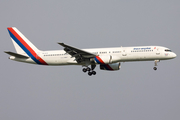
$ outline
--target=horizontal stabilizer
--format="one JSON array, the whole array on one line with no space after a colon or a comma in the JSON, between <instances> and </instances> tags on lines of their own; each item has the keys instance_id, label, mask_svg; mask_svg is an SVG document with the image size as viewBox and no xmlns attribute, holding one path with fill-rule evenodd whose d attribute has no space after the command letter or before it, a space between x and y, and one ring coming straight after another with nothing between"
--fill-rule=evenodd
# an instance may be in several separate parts
<instances>
[{"instance_id":1,"label":"horizontal stabilizer","mask_svg":"<svg viewBox=\"0 0 180 120\"><path fill-rule=\"evenodd\" d=\"M19 54L8 51L3 51L6 53L12 56L19 58L27 58L25 59L29 58L29 57Z\"/></svg>"}]
</instances>

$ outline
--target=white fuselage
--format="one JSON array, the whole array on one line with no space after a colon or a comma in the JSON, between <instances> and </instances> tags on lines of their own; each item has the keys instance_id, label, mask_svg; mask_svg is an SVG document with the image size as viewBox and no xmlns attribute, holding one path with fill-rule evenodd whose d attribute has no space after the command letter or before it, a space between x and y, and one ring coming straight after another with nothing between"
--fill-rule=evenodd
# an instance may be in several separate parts
<instances>
[{"instance_id":1,"label":"white fuselage","mask_svg":"<svg viewBox=\"0 0 180 120\"><path fill-rule=\"evenodd\" d=\"M166 60L171 59L176 57L176 54L170 51L168 48L159 46L139 46L135 47L123 47L109 48L105 48L87 49L83 49L83 50L97 55L98 56L111 56L111 63L121 62L136 61L147 61L162 60ZM67 53L63 50L56 50L52 51L41 51L38 53L37 53L39 57L40 57L49 65L80 65L82 64L78 64L74 57L73 57ZM37 64L30 58L27 59L23 58L18 58L11 56L10 59L17 61L31 63Z\"/></svg>"}]
</instances>

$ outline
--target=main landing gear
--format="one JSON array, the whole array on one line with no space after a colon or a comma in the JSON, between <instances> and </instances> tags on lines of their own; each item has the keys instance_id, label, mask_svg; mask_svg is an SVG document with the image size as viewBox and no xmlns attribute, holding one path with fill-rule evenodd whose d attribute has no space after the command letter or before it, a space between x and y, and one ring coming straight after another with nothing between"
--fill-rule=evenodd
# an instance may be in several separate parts
<instances>
[{"instance_id":1,"label":"main landing gear","mask_svg":"<svg viewBox=\"0 0 180 120\"><path fill-rule=\"evenodd\" d=\"M157 66L156 68L157 64L157 62L160 62L160 60L156 60L154 61L155 63L155 67L152 69L157 70Z\"/></svg>"},{"instance_id":2,"label":"main landing gear","mask_svg":"<svg viewBox=\"0 0 180 120\"><path fill-rule=\"evenodd\" d=\"M94 67L95 69L96 65L91 65L91 68L87 67L88 68L83 68L82 70L84 73L88 71L88 74L89 76L96 75L96 71L94 71Z\"/></svg>"},{"instance_id":3,"label":"main landing gear","mask_svg":"<svg viewBox=\"0 0 180 120\"><path fill-rule=\"evenodd\" d=\"M87 67L88 68L83 68L82 70L84 73L88 71L88 75L91 76L92 75L96 75L96 71L93 71L91 68Z\"/></svg>"}]
</instances>

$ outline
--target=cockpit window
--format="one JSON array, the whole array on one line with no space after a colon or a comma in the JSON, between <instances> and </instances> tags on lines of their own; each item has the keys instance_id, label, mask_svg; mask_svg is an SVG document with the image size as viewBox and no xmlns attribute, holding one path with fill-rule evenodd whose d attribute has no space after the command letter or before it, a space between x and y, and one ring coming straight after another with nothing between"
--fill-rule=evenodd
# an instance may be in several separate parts
<instances>
[{"instance_id":1,"label":"cockpit window","mask_svg":"<svg viewBox=\"0 0 180 120\"><path fill-rule=\"evenodd\" d=\"M166 52L173 52L169 49L165 49Z\"/></svg>"}]
</instances>

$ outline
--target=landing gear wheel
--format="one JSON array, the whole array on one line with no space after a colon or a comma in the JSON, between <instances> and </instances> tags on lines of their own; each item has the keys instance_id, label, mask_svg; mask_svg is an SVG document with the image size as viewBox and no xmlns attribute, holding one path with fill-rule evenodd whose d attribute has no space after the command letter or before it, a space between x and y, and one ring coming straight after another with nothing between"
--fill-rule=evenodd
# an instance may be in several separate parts
<instances>
[{"instance_id":1,"label":"landing gear wheel","mask_svg":"<svg viewBox=\"0 0 180 120\"><path fill-rule=\"evenodd\" d=\"M84 73L87 72L89 76L96 75L96 71L94 71L95 67L96 67L95 63L91 65L91 68L86 65L86 68L83 68L82 70Z\"/></svg>"},{"instance_id":2,"label":"landing gear wheel","mask_svg":"<svg viewBox=\"0 0 180 120\"><path fill-rule=\"evenodd\" d=\"M87 69L87 71L90 71L91 70L88 66Z\"/></svg>"},{"instance_id":3,"label":"landing gear wheel","mask_svg":"<svg viewBox=\"0 0 180 120\"><path fill-rule=\"evenodd\" d=\"M152 68L155 70L157 70L157 67Z\"/></svg>"},{"instance_id":4,"label":"landing gear wheel","mask_svg":"<svg viewBox=\"0 0 180 120\"><path fill-rule=\"evenodd\" d=\"M82 69L83 72L87 72L87 69L85 68Z\"/></svg>"},{"instance_id":5,"label":"landing gear wheel","mask_svg":"<svg viewBox=\"0 0 180 120\"><path fill-rule=\"evenodd\" d=\"M92 72L88 72L88 75L91 76L92 74Z\"/></svg>"},{"instance_id":6,"label":"landing gear wheel","mask_svg":"<svg viewBox=\"0 0 180 120\"><path fill-rule=\"evenodd\" d=\"M93 73L91 74L96 75L96 72L94 71L91 72Z\"/></svg>"}]
</instances>

